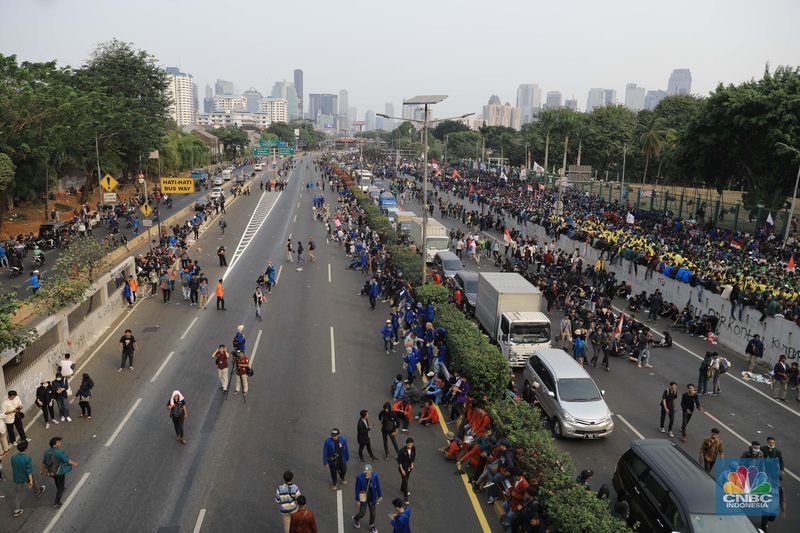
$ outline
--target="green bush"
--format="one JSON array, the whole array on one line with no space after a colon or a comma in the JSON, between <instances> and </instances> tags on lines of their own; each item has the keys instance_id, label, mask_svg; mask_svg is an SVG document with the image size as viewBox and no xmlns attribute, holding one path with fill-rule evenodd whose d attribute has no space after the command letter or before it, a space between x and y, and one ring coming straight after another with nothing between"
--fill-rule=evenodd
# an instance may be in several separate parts
<instances>
[{"instance_id":1,"label":"green bush","mask_svg":"<svg viewBox=\"0 0 800 533\"><path fill-rule=\"evenodd\" d=\"M429 283L416 289L415 293L416 299L426 305L429 303L433 303L436 308L448 302L450 297L450 292L445 286Z\"/></svg>"},{"instance_id":2,"label":"green bush","mask_svg":"<svg viewBox=\"0 0 800 533\"><path fill-rule=\"evenodd\" d=\"M392 265L403 273L403 278L412 284L413 288L421 285L422 279L421 256L409 247L405 245L395 244L387 247L388 254Z\"/></svg>"}]
</instances>

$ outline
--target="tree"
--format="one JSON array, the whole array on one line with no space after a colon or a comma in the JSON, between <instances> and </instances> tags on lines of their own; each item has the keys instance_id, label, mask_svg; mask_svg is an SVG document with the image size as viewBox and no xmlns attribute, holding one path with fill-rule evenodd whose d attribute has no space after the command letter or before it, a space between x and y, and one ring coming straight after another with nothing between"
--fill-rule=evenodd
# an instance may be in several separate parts
<instances>
[{"instance_id":1,"label":"tree","mask_svg":"<svg viewBox=\"0 0 800 533\"><path fill-rule=\"evenodd\" d=\"M439 123L430 132L432 136L441 141L444 141L447 134L451 135L458 132L463 132L470 131L470 128L463 123L450 120L446 120Z\"/></svg>"},{"instance_id":2,"label":"tree","mask_svg":"<svg viewBox=\"0 0 800 533\"><path fill-rule=\"evenodd\" d=\"M0 153L0 195L5 200L5 192L13 182L16 172L16 168L10 157L4 153ZM2 220L5 209L6 202L4 201L0 201L0 229L2 226Z\"/></svg>"},{"instance_id":3,"label":"tree","mask_svg":"<svg viewBox=\"0 0 800 533\"><path fill-rule=\"evenodd\" d=\"M584 144L586 151L587 158L598 171L602 172L622 164L624 144L632 145L634 137L636 122L636 113L620 105L614 105L594 108L588 115L588 123L591 131Z\"/></svg>"},{"instance_id":4,"label":"tree","mask_svg":"<svg viewBox=\"0 0 800 533\"><path fill-rule=\"evenodd\" d=\"M47 281L42 285L33 298L33 303L39 311L51 314L67 306L81 302L98 274L106 265L105 260L110 248L102 242L89 237L79 237L74 239L58 258Z\"/></svg>"},{"instance_id":5,"label":"tree","mask_svg":"<svg viewBox=\"0 0 800 533\"><path fill-rule=\"evenodd\" d=\"M7 350L17 350L28 346L35 338L35 333L29 329L14 322L14 317L19 309L20 303L12 292L4 291L0 293L0 352Z\"/></svg>"},{"instance_id":6,"label":"tree","mask_svg":"<svg viewBox=\"0 0 800 533\"><path fill-rule=\"evenodd\" d=\"M235 159L237 154L244 151L250 145L250 140L245 130L233 127L215 129L214 134L224 146L224 149L229 159Z\"/></svg>"},{"instance_id":7,"label":"tree","mask_svg":"<svg viewBox=\"0 0 800 533\"><path fill-rule=\"evenodd\" d=\"M655 112L645 111L641 111L639 117L639 123L636 125L640 133L639 138L641 145L642 152L646 158L645 163L642 184L646 183L648 166L651 158L658 158L665 144L667 136L666 119L659 117Z\"/></svg>"},{"instance_id":8,"label":"tree","mask_svg":"<svg viewBox=\"0 0 800 533\"><path fill-rule=\"evenodd\" d=\"M266 130L266 132L273 134L278 140L290 143L294 141L294 128L289 124L285 123L273 122Z\"/></svg>"},{"instance_id":9,"label":"tree","mask_svg":"<svg viewBox=\"0 0 800 533\"><path fill-rule=\"evenodd\" d=\"M455 133L449 135L447 146L448 161L456 161L466 159L480 159L480 152L483 139L480 133L475 131L464 131Z\"/></svg>"}]
</instances>

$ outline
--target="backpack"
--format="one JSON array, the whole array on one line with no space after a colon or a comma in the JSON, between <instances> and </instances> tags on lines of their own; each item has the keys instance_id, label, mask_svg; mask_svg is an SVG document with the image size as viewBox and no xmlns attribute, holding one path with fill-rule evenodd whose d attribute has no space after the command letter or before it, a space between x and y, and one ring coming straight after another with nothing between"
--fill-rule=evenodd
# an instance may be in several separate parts
<instances>
[{"instance_id":1,"label":"backpack","mask_svg":"<svg viewBox=\"0 0 800 533\"><path fill-rule=\"evenodd\" d=\"M725 357L719 359L719 373L722 374L726 373L729 369L730 367L730 363Z\"/></svg>"},{"instance_id":2,"label":"backpack","mask_svg":"<svg viewBox=\"0 0 800 533\"><path fill-rule=\"evenodd\" d=\"M59 468L60 467L58 459L53 450L52 449L48 451L44 464L48 477L57 477Z\"/></svg>"}]
</instances>

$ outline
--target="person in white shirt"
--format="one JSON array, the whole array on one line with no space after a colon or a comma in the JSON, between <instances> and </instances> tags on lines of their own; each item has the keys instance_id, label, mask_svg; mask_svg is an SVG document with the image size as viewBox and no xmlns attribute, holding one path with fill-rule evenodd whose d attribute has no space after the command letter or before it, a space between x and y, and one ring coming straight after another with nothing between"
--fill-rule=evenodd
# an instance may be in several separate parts
<instances>
[{"instance_id":1,"label":"person in white shirt","mask_svg":"<svg viewBox=\"0 0 800 533\"><path fill-rule=\"evenodd\" d=\"M8 437L11 446L16 445L17 440L15 434L15 427L19 435L20 441L27 441L22 418L24 415L22 411L23 406L21 401L15 390L9 390L7 399L5 399L0 407L2 413L2 417L8 433Z\"/></svg>"},{"instance_id":2,"label":"person in white shirt","mask_svg":"<svg viewBox=\"0 0 800 533\"><path fill-rule=\"evenodd\" d=\"M72 376L74 372L75 364L70 358L72 354L65 353L62 360L58 364L58 371L60 371L63 377L68 378Z\"/></svg>"}]
</instances>

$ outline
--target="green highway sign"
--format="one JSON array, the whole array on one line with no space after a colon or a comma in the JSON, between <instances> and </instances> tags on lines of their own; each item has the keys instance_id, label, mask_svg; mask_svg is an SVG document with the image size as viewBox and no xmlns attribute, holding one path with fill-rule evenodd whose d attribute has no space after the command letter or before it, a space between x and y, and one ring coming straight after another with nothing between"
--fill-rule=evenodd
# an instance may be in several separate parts
<instances>
[{"instance_id":1,"label":"green highway sign","mask_svg":"<svg viewBox=\"0 0 800 533\"><path fill-rule=\"evenodd\" d=\"M280 147L279 150L279 155L283 156L290 155L294 155L295 151L294 147Z\"/></svg>"},{"instance_id":2,"label":"green highway sign","mask_svg":"<svg viewBox=\"0 0 800 533\"><path fill-rule=\"evenodd\" d=\"M257 156L267 156L271 155L272 148L254 148L252 152L252 155Z\"/></svg>"},{"instance_id":3,"label":"green highway sign","mask_svg":"<svg viewBox=\"0 0 800 533\"><path fill-rule=\"evenodd\" d=\"M261 139L258 144L262 147L270 147L277 146L279 145L279 141L275 140L271 140L267 141L268 140Z\"/></svg>"}]
</instances>

